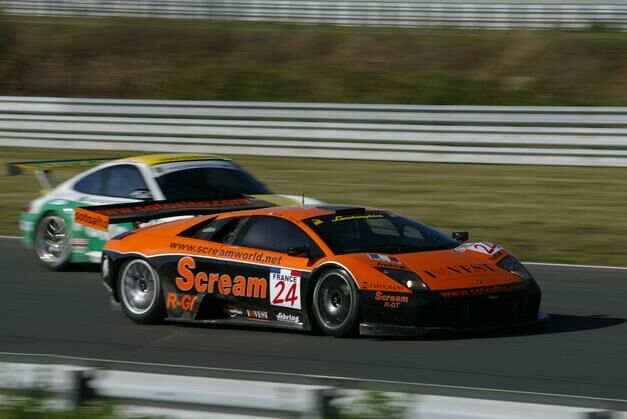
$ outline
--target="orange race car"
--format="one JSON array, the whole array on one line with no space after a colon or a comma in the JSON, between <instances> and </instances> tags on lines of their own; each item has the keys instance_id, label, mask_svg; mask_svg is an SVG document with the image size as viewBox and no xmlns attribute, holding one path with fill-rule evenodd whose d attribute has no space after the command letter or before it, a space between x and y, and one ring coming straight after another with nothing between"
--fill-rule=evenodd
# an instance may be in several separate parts
<instances>
[{"instance_id":1,"label":"orange race car","mask_svg":"<svg viewBox=\"0 0 627 419\"><path fill-rule=\"evenodd\" d=\"M500 246L488 242L466 243L468 233L454 233L452 238L423 224L387 211L353 206L317 205L274 207L270 203L244 196L216 200L125 204L81 208L76 211L76 221L87 226L103 230L113 223L134 222L185 214L210 214L133 230L111 239L105 246L101 266L103 280L128 317L139 323L153 323L163 319L198 323L266 326L305 330L320 329L329 335L343 336L352 334L414 336L436 331L464 330L532 324L548 317L539 311L541 291L531 275L517 259Z\"/></svg>"}]
</instances>

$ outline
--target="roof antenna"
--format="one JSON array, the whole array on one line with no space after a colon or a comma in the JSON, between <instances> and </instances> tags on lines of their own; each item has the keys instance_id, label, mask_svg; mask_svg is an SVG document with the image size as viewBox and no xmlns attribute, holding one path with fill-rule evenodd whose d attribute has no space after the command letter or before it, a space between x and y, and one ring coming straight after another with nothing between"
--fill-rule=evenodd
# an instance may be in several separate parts
<instances>
[{"instance_id":1,"label":"roof antenna","mask_svg":"<svg viewBox=\"0 0 627 419\"><path fill-rule=\"evenodd\" d=\"M304 193L302 194L301 195L302 201L302 205L305 205L305 197Z\"/></svg>"}]
</instances>

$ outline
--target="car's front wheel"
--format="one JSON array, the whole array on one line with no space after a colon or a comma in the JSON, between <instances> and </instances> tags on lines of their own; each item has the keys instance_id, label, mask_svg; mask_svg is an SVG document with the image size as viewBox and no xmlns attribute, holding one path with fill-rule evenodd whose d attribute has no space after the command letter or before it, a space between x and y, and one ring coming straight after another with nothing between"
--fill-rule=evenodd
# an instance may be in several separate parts
<instances>
[{"instance_id":1,"label":"car's front wheel","mask_svg":"<svg viewBox=\"0 0 627 419\"><path fill-rule=\"evenodd\" d=\"M356 334L358 330L359 310L359 292L354 280L349 273L342 269L336 268L325 271L322 273L316 283L313 294L313 311L316 322L322 331L327 334L338 337L350 336Z\"/></svg>"},{"instance_id":2,"label":"car's front wheel","mask_svg":"<svg viewBox=\"0 0 627 419\"><path fill-rule=\"evenodd\" d=\"M137 258L127 261L121 268L117 283L117 291L122 309L129 318L138 323L147 324L156 323L164 318L164 301L161 289L161 283L157 272L146 260Z\"/></svg>"},{"instance_id":3,"label":"car's front wheel","mask_svg":"<svg viewBox=\"0 0 627 419\"><path fill-rule=\"evenodd\" d=\"M57 271L62 270L68 266L71 251L70 238L71 231L64 218L54 213L48 213L40 220L35 229L34 248L37 257L41 263L49 269Z\"/></svg>"}]
</instances>

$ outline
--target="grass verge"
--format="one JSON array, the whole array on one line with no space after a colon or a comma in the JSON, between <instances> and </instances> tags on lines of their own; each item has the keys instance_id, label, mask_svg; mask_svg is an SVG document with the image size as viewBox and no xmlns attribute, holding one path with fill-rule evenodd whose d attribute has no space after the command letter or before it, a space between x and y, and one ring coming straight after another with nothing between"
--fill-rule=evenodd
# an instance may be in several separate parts
<instances>
[{"instance_id":1,"label":"grass verge","mask_svg":"<svg viewBox=\"0 0 627 419\"><path fill-rule=\"evenodd\" d=\"M610 31L603 28L587 31L530 31L374 28L344 27L260 23L124 19L12 18L0 20L0 92L5 95L66 96L132 98L242 100L377 103L526 105L627 105L627 33Z\"/></svg>"},{"instance_id":2,"label":"grass verge","mask_svg":"<svg viewBox=\"0 0 627 419\"><path fill-rule=\"evenodd\" d=\"M440 164L236 156L236 160L277 192L312 196L328 202L366 205L390 209L415 218L446 231L470 230L472 240L492 240L504 245L522 259L536 261L627 266L627 220L624 216L624 208L627 201L627 168L586 168L523 166ZM0 233L5 234L18 234L17 220L20 210L37 195L38 185L33 175L9 177L3 175L0 179ZM12 161L61 159L131 155L138 152L114 152L3 148L0 154L0 165Z\"/></svg>"}]
</instances>

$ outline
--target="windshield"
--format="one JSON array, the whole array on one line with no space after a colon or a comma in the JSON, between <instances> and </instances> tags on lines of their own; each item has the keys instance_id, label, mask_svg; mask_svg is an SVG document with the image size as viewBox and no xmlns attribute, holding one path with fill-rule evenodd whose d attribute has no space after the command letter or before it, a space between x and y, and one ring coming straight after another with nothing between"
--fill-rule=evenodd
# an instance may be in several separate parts
<instances>
[{"instance_id":1,"label":"windshield","mask_svg":"<svg viewBox=\"0 0 627 419\"><path fill-rule=\"evenodd\" d=\"M160 165L154 167L155 178L164 195L166 200L184 200L205 199L212 196L224 196L240 194L247 194L254 195L271 193L264 185L242 169L230 161L207 161L200 162L171 163Z\"/></svg>"},{"instance_id":2,"label":"windshield","mask_svg":"<svg viewBox=\"0 0 627 419\"><path fill-rule=\"evenodd\" d=\"M336 254L370 252L403 253L437 250L451 249L459 245L457 241L430 227L407 218L384 212L363 212L354 214L331 215L307 219L305 223L310 226L331 249Z\"/></svg>"}]
</instances>

